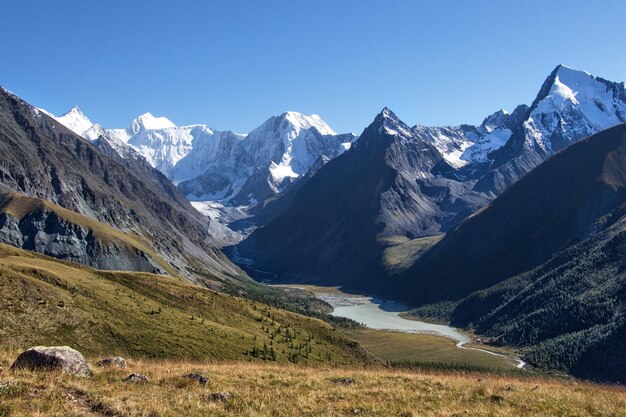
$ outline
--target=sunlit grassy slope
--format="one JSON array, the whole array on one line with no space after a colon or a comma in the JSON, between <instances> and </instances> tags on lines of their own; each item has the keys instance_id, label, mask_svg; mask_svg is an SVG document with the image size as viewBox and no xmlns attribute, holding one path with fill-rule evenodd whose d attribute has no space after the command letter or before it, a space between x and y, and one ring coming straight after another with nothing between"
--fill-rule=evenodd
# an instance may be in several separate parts
<instances>
[{"instance_id":1,"label":"sunlit grassy slope","mask_svg":"<svg viewBox=\"0 0 626 417\"><path fill-rule=\"evenodd\" d=\"M266 361L306 363L312 365L354 365L366 363L369 359L363 350L340 334L328 323L254 302L205 289L180 278L143 273L100 271L6 246L0 244L0 338L2 345L23 348L38 344L49 345L69 345L86 354L116 354L145 357Z\"/></svg>"},{"instance_id":2,"label":"sunlit grassy slope","mask_svg":"<svg viewBox=\"0 0 626 417\"><path fill-rule=\"evenodd\" d=\"M33 373L26 371L12 372L2 376L4 388L0 388L0 415L31 416L150 416L154 417L183 416L283 416L444 416L626 416L626 392L623 387L610 387L579 382L534 378L500 377L486 374L454 373L378 369L312 368L299 366L252 363L213 363L133 360L127 370L97 370L94 379L78 379L58 374ZM121 380L131 372L143 373L151 379L146 383L125 383ZM209 377L206 388L182 376L191 372L199 372ZM209 399L211 393L228 392L232 394L225 401ZM2 365L10 363L14 356L4 353L0 358Z\"/></svg>"},{"instance_id":3,"label":"sunlit grassy slope","mask_svg":"<svg viewBox=\"0 0 626 417\"><path fill-rule=\"evenodd\" d=\"M454 340L444 337L431 335L410 333L379 331L367 329L352 329L343 331L347 336L356 341L364 348L383 361L397 365L405 364L430 366L434 365L449 366L454 368L461 367L472 369L514 370L516 362L507 358L473 350L456 348Z\"/></svg>"}]
</instances>

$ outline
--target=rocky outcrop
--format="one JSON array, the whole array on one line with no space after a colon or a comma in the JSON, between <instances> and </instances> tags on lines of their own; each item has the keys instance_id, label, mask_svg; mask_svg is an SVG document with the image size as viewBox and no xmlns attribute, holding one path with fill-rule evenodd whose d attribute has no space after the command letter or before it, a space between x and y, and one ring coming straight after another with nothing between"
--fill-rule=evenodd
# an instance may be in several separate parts
<instances>
[{"instance_id":1,"label":"rocky outcrop","mask_svg":"<svg viewBox=\"0 0 626 417\"><path fill-rule=\"evenodd\" d=\"M166 273L150 256L140 250L118 243L97 239L92 230L66 220L50 209L38 209L33 212L29 213L20 219L14 217L7 213L0 213L0 243L5 243L20 248L37 252L49 256L64 260L81 263L97 269L114 270L134 270L161 273Z\"/></svg>"},{"instance_id":2,"label":"rocky outcrop","mask_svg":"<svg viewBox=\"0 0 626 417\"><path fill-rule=\"evenodd\" d=\"M29 349L18 356L11 369L46 370L59 370L65 373L79 377L93 377L93 372L90 365L85 359L81 353L69 347L65 346L48 347L44 346L37 346Z\"/></svg>"},{"instance_id":3,"label":"rocky outcrop","mask_svg":"<svg viewBox=\"0 0 626 417\"><path fill-rule=\"evenodd\" d=\"M209 378L205 375L198 373L193 372L195 373L186 374L185 377L191 380L197 381L198 384L204 386L208 384Z\"/></svg>"},{"instance_id":4,"label":"rocky outcrop","mask_svg":"<svg viewBox=\"0 0 626 417\"><path fill-rule=\"evenodd\" d=\"M97 366L111 368L118 368L123 369L127 367L127 364L125 359L119 356L117 357L106 358L101 360L96 363Z\"/></svg>"},{"instance_id":5,"label":"rocky outcrop","mask_svg":"<svg viewBox=\"0 0 626 417\"><path fill-rule=\"evenodd\" d=\"M149 378L145 375L136 373L132 373L125 378L124 377L123 382L136 383L145 383L149 382Z\"/></svg>"}]
</instances>

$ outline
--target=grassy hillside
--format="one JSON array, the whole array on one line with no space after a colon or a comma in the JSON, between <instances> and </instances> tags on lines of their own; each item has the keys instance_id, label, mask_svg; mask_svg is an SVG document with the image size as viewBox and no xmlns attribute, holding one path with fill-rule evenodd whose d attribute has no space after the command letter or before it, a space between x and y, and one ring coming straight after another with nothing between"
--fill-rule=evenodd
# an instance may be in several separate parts
<instances>
[{"instance_id":1,"label":"grassy hillside","mask_svg":"<svg viewBox=\"0 0 626 417\"><path fill-rule=\"evenodd\" d=\"M549 379L502 377L484 374L450 373L399 370L311 368L289 365L242 363L221 363L131 360L127 370L97 370L94 379L78 379L59 374L44 374L25 371L13 372L3 377L0 386L0 416L42 415L51 416L149 416L153 417L186 416L249 416L253 417L324 416L376 416L380 417L455 416L574 416L615 417L626 416L626 392L623 387L611 387L578 382ZM192 372L200 372L210 377L206 388L181 376ZM146 374L151 380L146 383L125 383L120 380L131 372ZM17 352L0 354L0 366L7 365L16 357ZM211 393L230 392L231 396L223 401L209 399Z\"/></svg>"},{"instance_id":2,"label":"grassy hillside","mask_svg":"<svg viewBox=\"0 0 626 417\"><path fill-rule=\"evenodd\" d=\"M116 354L146 357L266 361L306 363L312 365L358 365L369 361L368 356L355 343L348 340L323 321L270 307L260 303L219 293L194 285L183 279L151 274L95 270L0 244L0 339L3 345L24 348L37 344L52 345L70 345L86 354Z\"/></svg>"},{"instance_id":3,"label":"grassy hillside","mask_svg":"<svg viewBox=\"0 0 626 417\"><path fill-rule=\"evenodd\" d=\"M222 238L205 216L195 210L175 186L161 173L152 167L142 158L134 154L124 159L104 141L89 142L19 98L0 88L0 189L12 191L47 201L68 210L66 218L75 212L121 231L130 231L147 241L154 252L167 263L168 268L193 281L211 285L248 279L242 271L233 265L217 247L222 245ZM140 254L134 258L130 256L114 265L115 258L103 262L102 256L82 257L72 260L103 269L119 269L148 272L155 272L155 263L144 261ZM84 242L67 247L58 244L54 237L39 234L37 247L32 249L62 259L72 256L84 246ZM29 231L31 236L45 227L55 227L55 219L35 223L23 231ZM14 244L18 231L0 234L0 242ZM55 246L55 252L44 251L51 245Z\"/></svg>"},{"instance_id":4,"label":"grassy hillside","mask_svg":"<svg viewBox=\"0 0 626 417\"><path fill-rule=\"evenodd\" d=\"M443 238L443 235L411 239L404 236L398 236L381 239L384 244L388 245L384 251L382 261L386 268L391 273L398 273L403 271L410 267L420 256Z\"/></svg>"}]
</instances>

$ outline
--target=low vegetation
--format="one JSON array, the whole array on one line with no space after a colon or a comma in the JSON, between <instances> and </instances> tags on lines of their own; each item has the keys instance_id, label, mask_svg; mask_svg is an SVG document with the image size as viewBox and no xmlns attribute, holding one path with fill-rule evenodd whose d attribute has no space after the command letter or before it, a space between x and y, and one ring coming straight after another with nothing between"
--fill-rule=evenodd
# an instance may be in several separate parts
<instances>
[{"instance_id":1,"label":"low vegetation","mask_svg":"<svg viewBox=\"0 0 626 417\"><path fill-rule=\"evenodd\" d=\"M459 349L454 341L446 337L422 334L395 332L380 331L368 329L357 329L355 330L345 330L344 334L356 341L364 348L381 360L395 367L405 366L431 368L439 366L470 370L474 369L500 371L505 370L515 370L516 362L507 358L469 349Z\"/></svg>"},{"instance_id":2,"label":"low vegetation","mask_svg":"<svg viewBox=\"0 0 626 417\"><path fill-rule=\"evenodd\" d=\"M388 246L384 249L382 261L386 268L392 273L398 273L403 271L410 267L420 256L443 238L443 234L436 236L431 236L413 239L410 239L404 236L398 236L385 238L382 242Z\"/></svg>"},{"instance_id":3,"label":"low vegetation","mask_svg":"<svg viewBox=\"0 0 626 417\"><path fill-rule=\"evenodd\" d=\"M411 370L311 368L302 366L238 362L216 363L207 362L130 360L128 369L96 369L93 379L77 378L57 373L3 370L0 376L0 416L44 415L51 416L147 416L155 417L186 416L360 416L578 416L611 417L626 416L626 392L623 387L612 387L558 379L501 377L488 374ZM148 382L122 382L131 372L148 376ZM4 368L15 358L16 352L1 352L0 365ZM192 373L208 376L208 383L204 385L184 376Z\"/></svg>"},{"instance_id":4,"label":"low vegetation","mask_svg":"<svg viewBox=\"0 0 626 417\"><path fill-rule=\"evenodd\" d=\"M354 342L347 339L326 322L265 305L255 301L227 295L197 286L181 278L143 273L100 271L6 246L0 244L0 339L3 345L22 349L35 345L69 345L88 355L111 354L159 358L245 360L253 362L302 363L328 366L361 365L371 362L370 357Z\"/></svg>"}]
</instances>

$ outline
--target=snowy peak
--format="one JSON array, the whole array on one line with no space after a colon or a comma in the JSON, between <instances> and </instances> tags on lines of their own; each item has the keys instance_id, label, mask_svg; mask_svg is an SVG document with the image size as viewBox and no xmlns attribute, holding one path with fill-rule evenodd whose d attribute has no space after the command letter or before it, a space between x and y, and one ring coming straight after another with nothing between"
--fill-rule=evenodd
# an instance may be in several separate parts
<instances>
[{"instance_id":1,"label":"snowy peak","mask_svg":"<svg viewBox=\"0 0 626 417\"><path fill-rule=\"evenodd\" d=\"M277 116L271 117L257 128L250 132L250 136L254 137L260 134L266 136L270 132L274 132L279 135L286 135L287 139L291 140L298 136L301 131L308 131L314 129L321 135L337 135L318 115L314 114L308 116L294 111L289 111Z\"/></svg>"},{"instance_id":2,"label":"snowy peak","mask_svg":"<svg viewBox=\"0 0 626 417\"><path fill-rule=\"evenodd\" d=\"M83 136L83 134L93 126L93 124L88 117L86 117L78 107L74 106L66 113L60 116L51 116L56 120L77 134Z\"/></svg>"},{"instance_id":3,"label":"snowy peak","mask_svg":"<svg viewBox=\"0 0 626 417\"><path fill-rule=\"evenodd\" d=\"M163 129L174 128L177 126L168 119L164 117L154 117L151 113L147 112L137 118L131 122L129 129L133 134L136 134L143 130L158 130Z\"/></svg>"},{"instance_id":4,"label":"snowy peak","mask_svg":"<svg viewBox=\"0 0 626 417\"><path fill-rule=\"evenodd\" d=\"M537 146L549 155L582 138L626 121L626 91L623 83L619 84L607 81L583 71L574 70L563 65L558 65L547 79L532 105L529 117L524 123L526 146Z\"/></svg>"},{"instance_id":5,"label":"snowy peak","mask_svg":"<svg viewBox=\"0 0 626 417\"><path fill-rule=\"evenodd\" d=\"M315 161L322 155L333 158L345 151L349 147L344 143L353 141L352 135L338 135L317 115L306 115L296 112L291 111L272 117L250 133L242 144L243 153L254 162L254 173L243 187L241 192L257 195L258 184L267 183L272 194L282 192L299 177L307 173ZM266 198L270 195L262 195L261 199Z\"/></svg>"},{"instance_id":6,"label":"snowy peak","mask_svg":"<svg viewBox=\"0 0 626 417\"><path fill-rule=\"evenodd\" d=\"M380 113L376 117L370 126L377 128L379 133L386 133L387 135L408 137L412 135L411 128L399 119L388 107L384 107Z\"/></svg>"},{"instance_id":7,"label":"snowy peak","mask_svg":"<svg viewBox=\"0 0 626 417\"><path fill-rule=\"evenodd\" d=\"M336 134L327 123L322 120L319 115L313 114L308 116L294 111L289 111L284 113L279 117L291 125L297 130L306 130L314 128L322 135L336 135Z\"/></svg>"},{"instance_id":8,"label":"snowy peak","mask_svg":"<svg viewBox=\"0 0 626 417\"><path fill-rule=\"evenodd\" d=\"M496 112L486 117L482 122L481 126L490 131L496 128L504 127L506 125L507 121L510 116L509 112L503 109L501 109Z\"/></svg>"}]
</instances>

